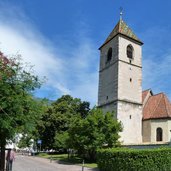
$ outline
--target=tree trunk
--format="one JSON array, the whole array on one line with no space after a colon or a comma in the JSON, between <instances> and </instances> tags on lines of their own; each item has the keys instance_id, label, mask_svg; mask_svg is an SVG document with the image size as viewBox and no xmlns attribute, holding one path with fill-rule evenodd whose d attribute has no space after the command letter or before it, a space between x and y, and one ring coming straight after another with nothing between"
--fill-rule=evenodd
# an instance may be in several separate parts
<instances>
[{"instance_id":1,"label":"tree trunk","mask_svg":"<svg viewBox=\"0 0 171 171\"><path fill-rule=\"evenodd\" d=\"M92 149L93 150L88 150L88 160L92 161L93 162L97 161L96 160L96 151Z\"/></svg>"},{"instance_id":2,"label":"tree trunk","mask_svg":"<svg viewBox=\"0 0 171 171\"><path fill-rule=\"evenodd\" d=\"M4 137L1 137L0 146L1 150L0 157L0 171L4 171L5 169L5 149L6 141Z\"/></svg>"}]
</instances>

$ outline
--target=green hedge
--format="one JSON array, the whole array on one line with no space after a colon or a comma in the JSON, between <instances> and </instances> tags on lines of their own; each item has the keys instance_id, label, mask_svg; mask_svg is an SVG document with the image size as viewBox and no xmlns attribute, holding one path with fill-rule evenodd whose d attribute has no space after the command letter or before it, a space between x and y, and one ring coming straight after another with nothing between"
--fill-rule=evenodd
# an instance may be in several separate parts
<instances>
[{"instance_id":1,"label":"green hedge","mask_svg":"<svg viewBox=\"0 0 171 171\"><path fill-rule=\"evenodd\" d=\"M149 149L139 149L119 148L107 149L98 150L97 155L97 160L98 166L101 171L171 171L171 148L167 148Z\"/></svg>"}]
</instances>

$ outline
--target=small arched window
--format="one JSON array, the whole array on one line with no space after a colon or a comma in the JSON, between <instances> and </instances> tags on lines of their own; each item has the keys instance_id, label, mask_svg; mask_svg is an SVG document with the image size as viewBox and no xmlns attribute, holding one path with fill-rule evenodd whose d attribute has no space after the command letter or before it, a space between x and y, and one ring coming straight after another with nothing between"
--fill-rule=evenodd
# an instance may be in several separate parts
<instances>
[{"instance_id":1,"label":"small arched window","mask_svg":"<svg viewBox=\"0 0 171 171\"><path fill-rule=\"evenodd\" d=\"M107 62L109 62L112 58L112 48L109 48L107 55Z\"/></svg>"},{"instance_id":2,"label":"small arched window","mask_svg":"<svg viewBox=\"0 0 171 171\"><path fill-rule=\"evenodd\" d=\"M157 128L156 131L156 141L162 141L163 139L163 132L162 128Z\"/></svg>"},{"instance_id":3,"label":"small arched window","mask_svg":"<svg viewBox=\"0 0 171 171\"><path fill-rule=\"evenodd\" d=\"M133 56L134 50L132 46L133 45L128 45L127 48L127 57L131 59L133 59Z\"/></svg>"}]
</instances>

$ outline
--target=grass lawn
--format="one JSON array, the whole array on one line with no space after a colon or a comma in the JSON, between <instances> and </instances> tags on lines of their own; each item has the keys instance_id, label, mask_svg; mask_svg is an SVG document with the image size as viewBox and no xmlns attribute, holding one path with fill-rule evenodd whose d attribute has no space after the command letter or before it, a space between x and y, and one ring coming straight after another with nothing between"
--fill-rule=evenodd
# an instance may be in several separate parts
<instances>
[{"instance_id":1,"label":"grass lawn","mask_svg":"<svg viewBox=\"0 0 171 171\"><path fill-rule=\"evenodd\" d=\"M46 153L39 153L37 156L49 159L62 161L65 162L71 163L75 164L82 165L82 161L83 162L81 158L75 156L71 158L68 159L68 154L55 154L51 155ZM86 167L95 168L97 167L97 164L95 163L89 163L85 162L84 166Z\"/></svg>"}]
</instances>

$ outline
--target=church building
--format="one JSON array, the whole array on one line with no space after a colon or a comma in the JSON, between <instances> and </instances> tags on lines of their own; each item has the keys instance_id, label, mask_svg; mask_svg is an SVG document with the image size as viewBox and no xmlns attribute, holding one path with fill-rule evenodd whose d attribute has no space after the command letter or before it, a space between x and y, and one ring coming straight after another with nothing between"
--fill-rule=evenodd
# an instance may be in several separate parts
<instances>
[{"instance_id":1,"label":"church building","mask_svg":"<svg viewBox=\"0 0 171 171\"><path fill-rule=\"evenodd\" d=\"M120 134L121 137L120 140L123 144L131 144L154 143L165 143L170 141L171 135L171 105L166 95L162 93L154 95L151 89L142 92L142 47L143 43L134 33L122 19L121 17L119 21L116 25L105 41L99 49L100 51L99 83L98 92L98 106L105 112L109 111L115 113L117 119L121 122L123 126L123 130Z\"/></svg>"}]
</instances>

